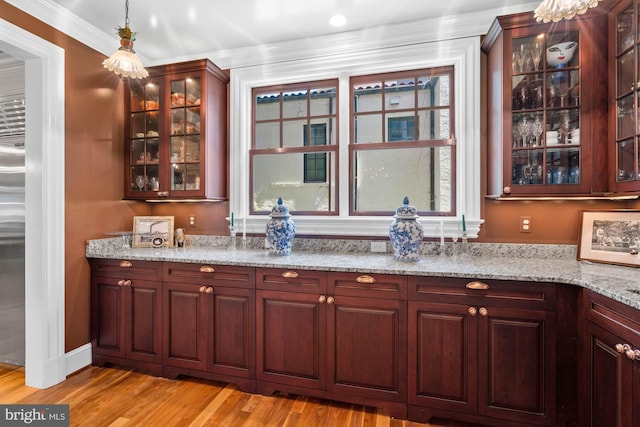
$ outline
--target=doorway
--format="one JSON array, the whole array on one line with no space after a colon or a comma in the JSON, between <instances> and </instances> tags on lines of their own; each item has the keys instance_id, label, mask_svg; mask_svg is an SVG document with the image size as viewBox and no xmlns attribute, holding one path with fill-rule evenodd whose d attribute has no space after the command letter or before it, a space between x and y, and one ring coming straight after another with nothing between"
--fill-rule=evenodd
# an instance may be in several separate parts
<instances>
[{"instance_id":1,"label":"doorway","mask_svg":"<svg viewBox=\"0 0 640 427\"><path fill-rule=\"evenodd\" d=\"M64 93L65 81L63 49L0 18L0 50L23 61L25 65L25 108L26 112L25 141L25 355L25 371L26 385L45 389L66 379L66 365L64 343L64 293L65 289L64 268L64 148Z\"/></svg>"}]
</instances>

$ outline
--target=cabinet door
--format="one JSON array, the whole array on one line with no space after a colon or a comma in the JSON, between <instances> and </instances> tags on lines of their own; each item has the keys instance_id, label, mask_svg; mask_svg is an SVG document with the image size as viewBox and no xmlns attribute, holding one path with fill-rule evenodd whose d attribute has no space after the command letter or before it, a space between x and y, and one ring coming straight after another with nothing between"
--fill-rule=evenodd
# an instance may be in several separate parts
<instances>
[{"instance_id":1,"label":"cabinet door","mask_svg":"<svg viewBox=\"0 0 640 427\"><path fill-rule=\"evenodd\" d=\"M164 363L171 366L204 371L207 366L207 348L206 344L208 324L210 323L210 311L207 303L209 299L205 289L209 287L189 284L171 283L165 283L164 298Z\"/></svg>"},{"instance_id":2,"label":"cabinet door","mask_svg":"<svg viewBox=\"0 0 640 427\"><path fill-rule=\"evenodd\" d=\"M632 403L630 397L634 387L629 380L632 375L632 365L625 356L616 350L616 345L624 341L609 332L589 322L585 322L585 334L584 338L587 352L588 364L588 375L587 380L580 389L582 403L586 406L580 412L586 419L582 420L582 425L596 427L614 426L618 427L629 426L638 426L637 421L632 425Z\"/></svg>"},{"instance_id":3,"label":"cabinet door","mask_svg":"<svg viewBox=\"0 0 640 427\"><path fill-rule=\"evenodd\" d=\"M257 336L257 380L299 387L324 390L326 386L326 310L324 303L320 302L320 296L315 294L295 294L273 291L257 291L257 316L256 320Z\"/></svg>"},{"instance_id":4,"label":"cabinet door","mask_svg":"<svg viewBox=\"0 0 640 427\"><path fill-rule=\"evenodd\" d=\"M406 399L406 334L407 314L406 301L336 296L334 301L328 300L327 347L328 391L336 395L344 394L351 396L355 394L364 398L387 400L401 402Z\"/></svg>"},{"instance_id":5,"label":"cabinet door","mask_svg":"<svg viewBox=\"0 0 640 427\"><path fill-rule=\"evenodd\" d=\"M477 316L471 316L469 312L470 305L442 304L410 301L408 306L409 314L408 330L409 335L408 342L408 400L409 404L451 411L475 414L477 405L477 394L476 390L477 372L476 362L477 354Z\"/></svg>"},{"instance_id":6,"label":"cabinet door","mask_svg":"<svg viewBox=\"0 0 640 427\"><path fill-rule=\"evenodd\" d=\"M521 422L549 425L554 424L555 408L555 313L543 311L507 309L487 306L478 308L478 409L479 414Z\"/></svg>"},{"instance_id":7,"label":"cabinet door","mask_svg":"<svg viewBox=\"0 0 640 427\"><path fill-rule=\"evenodd\" d=\"M255 291L246 289L215 287L211 297L211 309L213 313L213 322L210 329L208 345L209 349L209 370L215 373L224 374L245 378L253 378L255 374Z\"/></svg>"},{"instance_id":8,"label":"cabinet door","mask_svg":"<svg viewBox=\"0 0 640 427\"><path fill-rule=\"evenodd\" d=\"M126 288L126 298L125 302L126 312L126 347L125 356L130 359L158 363L162 363L162 287L160 282L150 282L133 279Z\"/></svg>"},{"instance_id":9,"label":"cabinet door","mask_svg":"<svg viewBox=\"0 0 640 427\"><path fill-rule=\"evenodd\" d=\"M93 353L106 356L121 357L125 357L125 319L124 315L125 298L124 296L125 290L122 285L123 279L99 277L92 277L92 314L91 318L92 340L92 349Z\"/></svg>"}]
</instances>

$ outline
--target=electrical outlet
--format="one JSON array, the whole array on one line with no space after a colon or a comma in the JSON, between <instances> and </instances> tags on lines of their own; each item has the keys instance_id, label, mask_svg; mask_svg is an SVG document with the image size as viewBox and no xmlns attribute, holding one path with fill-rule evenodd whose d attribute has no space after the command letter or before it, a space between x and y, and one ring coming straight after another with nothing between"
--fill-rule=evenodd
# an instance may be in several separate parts
<instances>
[{"instance_id":1,"label":"electrical outlet","mask_svg":"<svg viewBox=\"0 0 640 427\"><path fill-rule=\"evenodd\" d=\"M194 215L190 215L189 218L189 226L191 227L195 227L196 225L196 216Z\"/></svg>"},{"instance_id":2,"label":"electrical outlet","mask_svg":"<svg viewBox=\"0 0 640 427\"><path fill-rule=\"evenodd\" d=\"M382 253L386 252L386 242L378 242L375 241L371 242L371 252L376 253Z\"/></svg>"},{"instance_id":3,"label":"electrical outlet","mask_svg":"<svg viewBox=\"0 0 640 427\"><path fill-rule=\"evenodd\" d=\"M527 216L521 216L520 219L520 232L523 233L529 233L531 232L532 222L531 217Z\"/></svg>"}]
</instances>

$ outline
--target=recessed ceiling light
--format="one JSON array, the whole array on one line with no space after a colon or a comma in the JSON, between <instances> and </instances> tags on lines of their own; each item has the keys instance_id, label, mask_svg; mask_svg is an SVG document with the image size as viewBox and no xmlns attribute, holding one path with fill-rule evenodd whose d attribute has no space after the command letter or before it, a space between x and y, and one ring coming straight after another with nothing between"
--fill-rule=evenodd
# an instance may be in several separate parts
<instances>
[{"instance_id":1,"label":"recessed ceiling light","mask_svg":"<svg viewBox=\"0 0 640 427\"><path fill-rule=\"evenodd\" d=\"M343 15L338 15L340 14L332 16L329 20L329 24L334 27L342 27L346 24L347 20L347 18Z\"/></svg>"}]
</instances>

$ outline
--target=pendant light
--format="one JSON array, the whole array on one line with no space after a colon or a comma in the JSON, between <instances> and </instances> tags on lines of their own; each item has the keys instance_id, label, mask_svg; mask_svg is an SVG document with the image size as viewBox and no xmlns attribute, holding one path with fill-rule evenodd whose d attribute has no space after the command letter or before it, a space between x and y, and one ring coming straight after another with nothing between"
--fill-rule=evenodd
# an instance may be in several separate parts
<instances>
[{"instance_id":1,"label":"pendant light","mask_svg":"<svg viewBox=\"0 0 640 427\"><path fill-rule=\"evenodd\" d=\"M545 0L534 10L534 15L538 22L541 21L547 23L551 21L556 22L560 21L562 19L571 19L577 14L583 14L590 8L596 7L601 0Z\"/></svg>"},{"instance_id":2,"label":"pendant light","mask_svg":"<svg viewBox=\"0 0 640 427\"><path fill-rule=\"evenodd\" d=\"M133 49L133 43L135 40L135 33L130 30L129 23L129 19L128 15L129 9L129 0L125 1L125 27L118 27L118 34L120 37L120 48L116 51L107 59L103 61L104 67L123 77L138 79L148 77L148 73Z\"/></svg>"}]
</instances>

